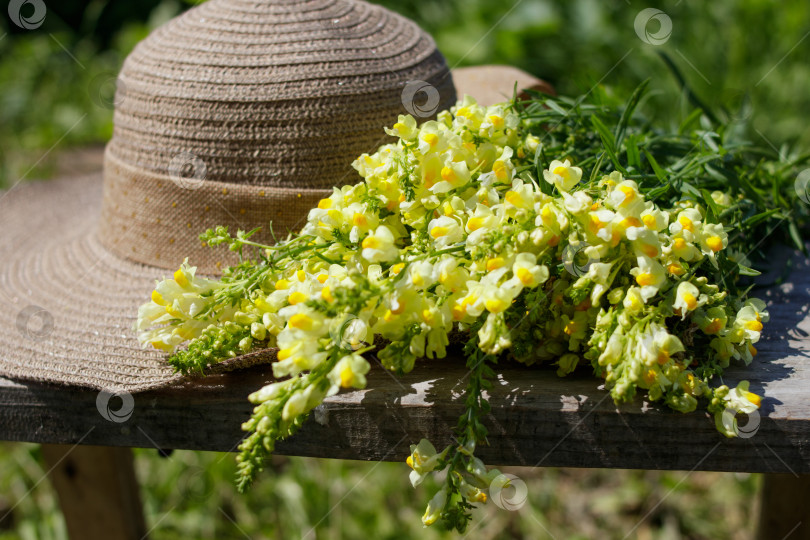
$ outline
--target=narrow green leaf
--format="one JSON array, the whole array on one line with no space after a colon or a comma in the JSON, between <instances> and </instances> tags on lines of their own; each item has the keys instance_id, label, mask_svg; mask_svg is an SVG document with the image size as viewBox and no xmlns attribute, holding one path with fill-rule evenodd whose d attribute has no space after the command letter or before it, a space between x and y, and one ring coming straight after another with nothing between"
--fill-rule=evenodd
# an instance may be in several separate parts
<instances>
[{"instance_id":1,"label":"narrow green leaf","mask_svg":"<svg viewBox=\"0 0 810 540\"><path fill-rule=\"evenodd\" d=\"M601 138L603 143L607 148L609 152L614 153L616 147L615 143L615 139L613 135L608 129L604 123L596 116L592 116L591 121L594 127L597 131Z\"/></svg>"},{"instance_id":2,"label":"narrow green leaf","mask_svg":"<svg viewBox=\"0 0 810 540\"><path fill-rule=\"evenodd\" d=\"M650 81L647 79L640 84L635 90L627 102L615 130L615 144L614 148L620 149L628 126L633 114L641 99L646 92Z\"/></svg>"},{"instance_id":3,"label":"narrow green leaf","mask_svg":"<svg viewBox=\"0 0 810 540\"><path fill-rule=\"evenodd\" d=\"M753 227L757 225L771 217L781 212L781 209L775 208L770 210L762 212L750 217L743 221L743 227Z\"/></svg>"},{"instance_id":4,"label":"narrow green leaf","mask_svg":"<svg viewBox=\"0 0 810 540\"><path fill-rule=\"evenodd\" d=\"M562 108L556 101L552 99L548 99L545 103L546 106L555 112L562 116L567 116L570 112Z\"/></svg>"},{"instance_id":5,"label":"narrow green leaf","mask_svg":"<svg viewBox=\"0 0 810 540\"><path fill-rule=\"evenodd\" d=\"M741 264L738 264L739 270L739 274L743 276L758 276L762 274L758 271L754 269L748 267Z\"/></svg>"},{"instance_id":6,"label":"narrow green leaf","mask_svg":"<svg viewBox=\"0 0 810 540\"><path fill-rule=\"evenodd\" d=\"M645 148L643 151L655 174L659 181L663 182L667 182L667 174L660 166L653 156Z\"/></svg>"},{"instance_id":7,"label":"narrow green leaf","mask_svg":"<svg viewBox=\"0 0 810 540\"><path fill-rule=\"evenodd\" d=\"M593 183L596 181L603 164L605 154L604 152L599 155L598 160L593 168L589 179L589 183Z\"/></svg>"},{"instance_id":8,"label":"narrow green leaf","mask_svg":"<svg viewBox=\"0 0 810 540\"><path fill-rule=\"evenodd\" d=\"M606 152L616 170L621 171L624 175L628 174L626 170L621 163L615 151L615 141L613 136L603 122L596 116L592 116L591 121L602 141Z\"/></svg>"},{"instance_id":9,"label":"narrow green leaf","mask_svg":"<svg viewBox=\"0 0 810 540\"><path fill-rule=\"evenodd\" d=\"M640 170L641 166L640 155L635 136L628 136L625 145L628 163L628 165Z\"/></svg>"},{"instance_id":10,"label":"narrow green leaf","mask_svg":"<svg viewBox=\"0 0 810 540\"><path fill-rule=\"evenodd\" d=\"M711 214L714 218L718 220L720 212L718 207L708 190L704 189L699 190L703 196L704 201L711 212Z\"/></svg>"},{"instance_id":11,"label":"narrow green leaf","mask_svg":"<svg viewBox=\"0 0 810 540\"><path fill-rule=\"evenodd\" d=\"M699 122L699 120L703 113L702 109L694 109L681 123L679 127L679 134L687 133L694 129L694 125Z\"/></svg>"},{"instance_id":12,"label":"narrow green leaf","mask_svg":"<svg viewBox=\"0 0 810 540\"><path fill-rule=\"evenodd\" d=\"M803 254L807 255L807 250L797 226L796 225L795 220L791 219L788 226L790 235L794 243L797 247Z\"/></svg>"}]
</instances>

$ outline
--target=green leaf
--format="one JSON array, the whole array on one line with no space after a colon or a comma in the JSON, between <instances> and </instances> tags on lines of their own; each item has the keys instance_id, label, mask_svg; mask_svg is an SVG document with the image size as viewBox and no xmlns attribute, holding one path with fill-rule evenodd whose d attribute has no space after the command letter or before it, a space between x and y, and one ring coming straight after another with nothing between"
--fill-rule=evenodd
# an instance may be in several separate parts
<instances>
[{"instance_id":1,"label":"green leaf","mask_svg":"<svg viewBox=\"0 0 810 540\"><path fill-rule=\"evenodd\" d=\"M545 100L545 105L552 110L562 116L568 116L569 112L562 108L556 101L552 99Z\"/></svg>"},{"instance_id":2,"label":"green leaf","mask_svg":"<svg viewBox=\"0 0 810 540\"><path fill-rule=\"evenodd\" d=\"M606 125L596 116L591 116L591 122L593 126L597 131L603 143L608 151L615 154L615 139L612 133L611 134Z\"/></svg>"},{"instance_id":3,"label":"green leaf","mask_svg":"<svg viewBox=\"0 0 810 540\"><path fill-rule=\"evenodd\" d=\"M699 120L703 113L702 109L694 109L681 123L679 127L679 134L689 133L699 121Z\"/></svg>"},{"instance_id":4,"label":"green leaf","mask_svg":"<svg viewBox=\"0 0 810 540\"><path fill-rule=\"evenodd\" d=\"M791 219L789 223L789 233L792 239L797 247L803 254L807 255L807 249L802 238L795 221Z\"/></svg>"},{"instance_id":5,"label":"green leaf","mask_svg":"<svg viewBox=\"0 0 810 540\"><path fill-rule=\"evenodd\" d=\"M589 183L592 184L596 181L602 166L603 160L604 162L605 153L601 153L595 165L592 170L589 180Z\"/></svg>"},{"instance_id":6,"label":"green leaf","mask_svg":"<svg viewBox=\"0 0 810 540\"><path fill-rule=\"evenodd\" d=\"M710 210L712 215L715 219L719 219L720 212L718 207L711 195L706 189L701 189L700 191L703 196L704 201Z\"/></svg>"},{"instance_id":7,"label":"green leaf","mask_svg":"<svg viewBox=\"0 0 810 540\"><path fill-rule=\"evenodd\" d=\"M660 182L667 182L667 173L663 170L655 159L650 153L647 149L643 149L644 154L653 170L656 176Z\"/></svg>"},{"instance_id":8,"label":"green leaf","mask_svg":"<svg viewBox=\"0 0 810 540\"><path fill-rule=\"evenodd\" d=\"M753 227L765 221L772 216L780 214L781 209L775 208L770 210L762 212L750 217L743 221L743 227Z\"/></svg>"},{"instance_id":9,"label":"green leaf","mask_svg":"<svg viewBox=\"0 0 810 540\"><path fill-rule=\"evenodd\" d=\"M633 114L641 99L646 92L650 82L648 78L640 84L635 90L627 102L615 130L615 148L620 148L622 144L626 131Z\"/></svg>"},{"instance_id":10,"label":"green leaf","mask_svg":"<svg viewBox=\"0 0 810 540\"><path fill-rule=\"evenodd\" d=\"M615 149L615 140L613 135L602 121L596 116L592 116L591 119L592 124L597 131L603 143L604 149L616 170L621 172L626 175L628 174L626 170L620 162Z\"/></svg>"},{"instance_id":11,"label":"green leaf","mask_svg":"<svg viewBox=\"0 0 810 540\"><path fill-rule=\"evenodd\" d=\"M758 271L754 269L748 267L741 264L738 264L739 272L740 275L745 276L758 276L762 274Z\"/></svg>"}]
</instances>

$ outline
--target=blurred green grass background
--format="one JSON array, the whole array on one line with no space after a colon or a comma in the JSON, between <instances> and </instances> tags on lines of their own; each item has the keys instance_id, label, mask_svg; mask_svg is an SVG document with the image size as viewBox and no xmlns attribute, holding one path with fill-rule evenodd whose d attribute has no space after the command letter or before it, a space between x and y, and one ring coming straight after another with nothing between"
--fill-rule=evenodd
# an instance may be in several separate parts
<instances>
[{"instance_id":1,"label":"blurred green grass background","mask_svg":"<svg viewBox=\"0 0 810 540\"><path fill-rule=\"evenodd\" d=\"M430 479L414 491L407 479L408 466L398 463L372 463L277 456L247 496L237 494L232 482L235 472L233 455L206 452L176 451L167 458L160 457L156 450L135 450L136 465L147 522L152 540L225 539L362 539L385 540L459 538L463 536L421 526L422 506L439 487ZM760 482L758 475L721 473L612 470L502 468L527 482L528 500L518 511L510 512L489 504L477 510L466 539L659 539L672 540L682 538L741 540L751 538L756 512L755 495ZM67 535L56 497L47 481L39 483L44 473L37 445L1 443L0 454L0 516L13 504L13 522L0 524L0 540L64 539Z\"/></svg>"},{"instance_id":2,"label":"blurred green grass background","mask_svg":"<svg viewBox=\"0 0 810 540\"><path fill-rule=\"evenodd\" d=\"M634 32L634 19L646 5L632 2L521 0L382 0L386 6L412 18L433 35L451 67L500 62L518 66L552 83L563 94L585 93L597 82L623 95L649 77L655 92L648 108L656 112L662 122L676 122L689 107L682 90L656 53L663 50L674 60L693 89L712 109L734 112L747 102L744 115L751 118L751 137L781 149L783 144L807 148L810 144L806 118L810 109L810 63L805 61L810 51L810 4L801 0L747 0L736 2L669 2L659 5L672 20L672 34L661 47L643 43ZM64 0L50 3L44 24L36 30L21 30L4 17L0 43L0 185L7 187L22 179L53 175L61 152L78 145L101 144L109 138L112 128L112 93L115 75L128 51L152 29L191 5L174 0L142 0L138 2L114 2L110 0ZM658 32L657 22L651 20L647 31Z\"/></svg>"},{"instance_id":3,"label":"blurred green grass background","mask_svg":"<svg viewBox=\"0 0 810 540\"><path fill-rule=\"evenodd\" d=\"M654 94L647 107L664 123L676 123L690 107L683 90L656 53L664 50L673 60L695 92L714 110L750 119L749 137L777 148L807 149L810 145L807 117L810 110L810 38L810 4L805 1L750 0L706 3L674 1L657 5L672 19L672 37L660 47L643 43L635 33L633 21L646 4L630 2L515 0L384 0L383 4L412 18L433 35L451 66L502 63L518 66L552 83L561 93L580 94L599 84L620 95L650 77ZM183 451L163 459L153 450L136 450L136 462L148 525L154 539L195 538L433 538L454 537L422 526L419 518L434 486L427 482L415 491L409 486L405 464L381 464L279 457L248 496L238 496L233 488L234 456ZM3 17L0 38L0 188L64 172L64 159L83 160L79 149L101 145L111 136L113 79L128 51L153 28L191 6L174 0L114 1L110 0L67 0L49 3L44 25L26 32ZM491 505L477 512L470 538L622 538L633 529L631 537L655 539L696 538L751 538L759 476L709 473L551 469L517 469L512 471L529 484L529 501L519 512L505 512ZM0 524L0 539L67 538L54 492L47 482L39 482L45 472L37 445L1 443L0 452L0 510L14 508Z\"/></svg>"}]
</instances>

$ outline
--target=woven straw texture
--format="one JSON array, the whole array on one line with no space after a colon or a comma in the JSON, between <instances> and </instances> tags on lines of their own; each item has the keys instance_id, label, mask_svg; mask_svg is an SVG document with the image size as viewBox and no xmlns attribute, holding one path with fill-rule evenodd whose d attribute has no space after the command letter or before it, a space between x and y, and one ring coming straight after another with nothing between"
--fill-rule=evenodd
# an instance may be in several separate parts
<instances>
[{"instance_id":1,"label":"woven straw texture","mask_svg":"<svg viewBox=\"0 0 810 540\"><path fill-rule=\"evenodd\" d=\"M100 241L114 253L142 263L162 267L174 266L180 252L196 261L203 272L217 272L223 263L234 262L199 246L198 232L216 224L245 229L264 226L257 240L270 241L268 220L281 235L297 228L316 201L330 193L330 187L354 182L357 176L350 163L363 152L371 152L388 139L382 128L395 122L398 114L421 113L419 98L435 98L425 116L454 104L456 94L445 62L431 38L414 23L383 8L354 0L271 1L211 0L168 22L139 44L125 62L118 79L113 137L108 145L105 162L105 192ZM432 95L408 93L415 80L426 83Z\"/></svg>"},{"instance_id":2,"label":"woven straw texture","mask_svg":"<svg viewBox=\"0 0 810 540\"><path fill-rule=\"evenodd\" d=\"M170 273L123 259L112 254L98 242L95 231L98 224L102 183L99 175L35 183L0 195L0 259L4 261L0 277L0 297L5 307L0 312L0 374L8 377L132 392L166 385L182 378L173 374L162 352L140 349L132 328L138 308L158 278ZM272 360L272 351L235 359L215 368L212 372L226 371ZM34 226L29 218L33 215L39 216Z\"/></svg>"}]
</instances>

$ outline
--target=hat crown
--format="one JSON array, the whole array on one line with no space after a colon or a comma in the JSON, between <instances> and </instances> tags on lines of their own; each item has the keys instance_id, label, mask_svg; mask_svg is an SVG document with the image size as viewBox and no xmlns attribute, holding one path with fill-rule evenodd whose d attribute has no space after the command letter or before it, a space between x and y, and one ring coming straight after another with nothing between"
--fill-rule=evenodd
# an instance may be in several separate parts
<instances>
[{"instance_id":1,"label":"hat crown","mask_svg":"<svg viewBox=\"0 0 810 540\"><path fill-rule=\"evenodd\" d=\"M127 58L119 76L113 136L108 153L125 164L157 174L233 183L308 188L325 188L352 181L351 161L360 154L374 150L384 139L383 128L409 109L403 102L403 90L410 80L426 81L438 90L442 107L450 106L455 97L447 66L432 39L413 22L381 7L355 0L272 1L212 0L193 8L154 31Z\"/></svg>"},{"instance_id":2,"label":"hat crown","mask_svg":"<svg viewBox=\"0 0 810 540\"><path fill-rule=\"evenodd\" d=\"M216 272L232 261L219 252L202 246L197 235L211 226L226 225L232 230L264 228L254 239L270 243L273 237L267 223L281 236L302 226L308 211L335 186L352 183L359 178L350 166L355 158L391 139L382 128L397 121L397 115L410 112L423 119L452 104L456 95L448 67L431 38L414 23L383 8L357 0L272 1L268 0L211 0L188 11L154 31L127 58L118 79L113 135L105 154L104 195L98 236L103 245L115 254L147 265L172 267L187 257L205 273Z\"/></svg>"}]
</instances>

